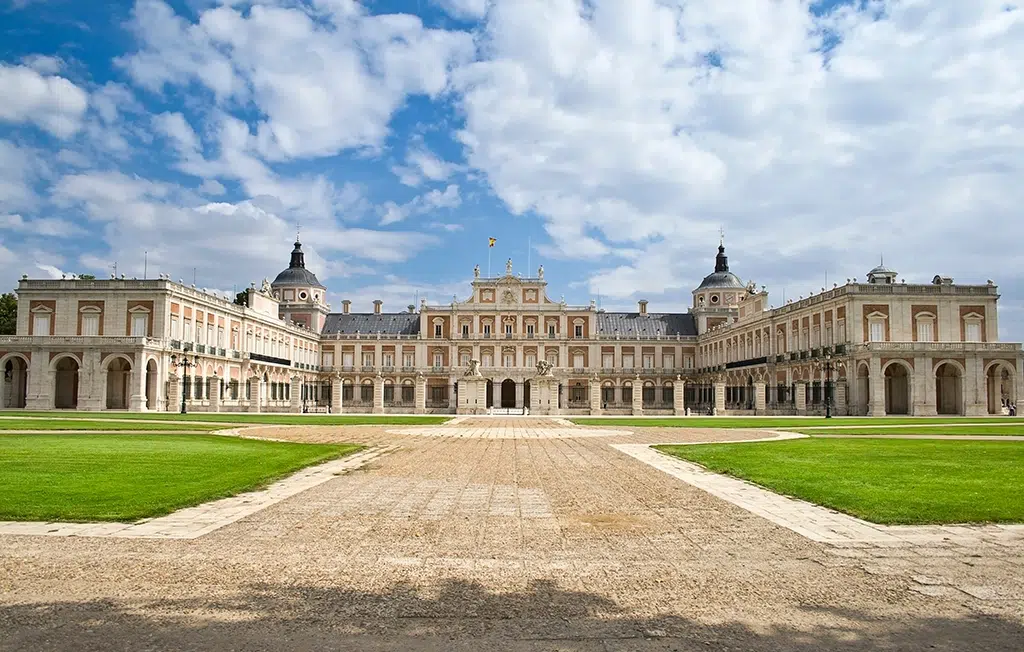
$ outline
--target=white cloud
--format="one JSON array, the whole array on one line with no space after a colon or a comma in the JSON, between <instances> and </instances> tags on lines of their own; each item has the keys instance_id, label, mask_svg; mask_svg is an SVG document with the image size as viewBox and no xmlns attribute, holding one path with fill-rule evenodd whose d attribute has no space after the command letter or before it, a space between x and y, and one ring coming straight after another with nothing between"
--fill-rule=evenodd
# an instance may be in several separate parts
<instances>
[{"instance_id":1,"label":"white cloud","mask_svg":"<svg viewBox=\"0 0 1024 652\"><path fill-rule=\"evenodd\" d=\"M201 185L199 189L203 193L211 195L223 195L226 191L225 187L220 183L213 179L206 179Z\"/></svg>"},{"instance_id":2,"label":"white cloud","mask_svg":"<svg viewBox=\"0 0 1024 652\"><path fill-rule=\"evenodd\" d=\"M447 87L449 68L473 55L473 39L466 33L424 28L419 18L409 15L372 15L355 3L331 3L331 13L317 21L301 7L253 6L246 14L226 5L202 11L196 24L186 21L160 0L138 0L134 12L134 27L143 45L140 51L120 60L136 83L157 91L167 84L183 86L194 80L209 89L222 104L252 102L266 118L257 124L254 146L263 157L274 160L327 156L349 148L380 146L388 132L388 122L407 96L420 94L435 96Z\"/></svg>"},{"instance_id":3,"label":"white cloud","mask_svg":"<svg viewBox=\"0 0 1024 652\"><path fill-rule=\"evenodd\" d=\"M0 214L0 231L10 231L35 236L57 238L66 238L80 236L86 233L80 226L59 218L46 217L27 220L18 214Z\"/></svg>"},{"instance_id":4,"label":"white cloud","mask_svg":"<svg viewBox=\"0 0 1024 652\"><path fill-rule=\"evenodd\" d=\"M455 208L462 204L458 185L450 184L443 191L435 189L416 197L404 204L400 205L393 202L387 202L380 208L381 219L380 224L387 225L402 221L412 216L428 213L437 210Z\"/></svg>"},{"instance_id":5,"label":"white cloud","mask_svg":"<svg viewBox=\"0 0 1024 652\"><path fill-rule=\"evenodd\" d=\"M453 17L461 19L476 20L483 18L490 3L490 0L434 0L432 1Z\"/></svg>"},{"instance_id":6,"label":"white cloud","mask_svg":"<svg viewBox=\"0 0 1024 652\"><path fill-rule=\"evenodd\" d=\"M88 106L88 94L65 78L58 76L45 76L28 66L12 66L0 63L0 97L5 98L0 104L0 120L18 124L31 123L60 138L69 137L79 130L83 116Z\"/></svg>"},{"instance_id":7,"label":"white cloud","mask_svg":"<svg viewBox=\"0 0 1024 652\"><path fill-rule=\"evenodd\" d=\"M444 161L425 148L417 148L409 151L406 157L405 165L392 167L392 170L404 185L415 187L421 184L424 179L436 182L446 180L461 168L457 165Z\"/></svg>"},{"instance_id":8,"label":"white cloud","mask_svg":"<svg viewBox=\"0 0 1024 652\"><path fill-rule=\"evenodd\" d=\"M1006 11L1002 1L871 2L861 11L847 5L828 17L814 17L803 0L712 2L598 0L584 5L573 0L500 0L488 10L480 61L462 67L453 75L467 123L460 135L470 166L483 172L498 197L515 213L535 212L545 220L553 254L596 261L589 288L614 296L685 292L711 270L719 225L725 227L735 272L779 284L821 285L808 279L862 274L882 250L908 279L926 280L941 270L978 281L979 269L990 269L993 251L1009 257L1016 245L1012 238L991 237L1013 223L1022 201L1024 126L1024 80L1013 63L1024 59L1024 11ZM826 30L840 40L833 50L823 47ZM1024 271L1011 263L1001 274L1020 278Z\"/></svg>"},{"instance_id":9,"label":"white cloud","mask_svg":"<svg viewBox=\"0 0 1024 652\"><path fill-rule=\"evenodd\" d=\"M22 58L22 63L28 67L43 75L54 75L61 71L64 65L63 60L59 57L35 54L33 54Z\"/></svg>"}]
</instances>

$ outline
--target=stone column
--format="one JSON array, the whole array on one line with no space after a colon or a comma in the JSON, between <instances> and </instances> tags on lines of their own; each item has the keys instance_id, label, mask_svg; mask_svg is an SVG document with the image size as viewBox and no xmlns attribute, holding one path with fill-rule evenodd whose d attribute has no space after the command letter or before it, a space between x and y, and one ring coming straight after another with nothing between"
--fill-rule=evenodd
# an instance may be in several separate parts
<instances>
[{"instance_id":1,"label":"stone column","mask_svg":"<svg viewBox=\"0 0 1024 652\"><path fill-rule=\"evenodd\" d=\"M797 412L806 412L806 384L802 381L795 382L795 407Z\"/></svg>"},{"instance_id":2,"label":"stone column","mask_svg":"<svg viewBox=\"0 0 1024 652\"><path fill-rule=\"evenodd\" d=\"M78 410L83 411L101 410L106 408L106 377L107 373L103 371L100 351L96 349L84 351L81 366L79 370L79 381Z\"/></svg>"},{"instance_id":3,"label":"stone column","mask_svg":"<svg viewBox=\"0 0 1024 652\"><path fill-rule=\"evenodd\" d=\"M302 413L302 377L295 375L290 378L289 401L289 411L293 413Z\"/></svg>"},{"instance_id":4,"label":"stone column","mask_svg":"<svg viewBox=\"0 0 1024 652\"><path fill-rule=\"evenodd\" d=\"M885 416L885 382L881 367L881 359L873 356L869 363L869 390L870 396L868 410L868 416Z\"/></svg>"},{"instance_id":5,"label":"stone column","mask_svg":"<svg viewBox=\"0 0 1024 652\"><path fill-rule=\"evenodd\" d=\"M166 411L171 412L180 411L181 396L180 391L181 391L180 380L181 379L173 372L167 375L167 382Z\"/></svg>"},{"instance_id":6,"label":"stone column","mask_svg":"<svg viewBox=\"0 0 1024 652\"><path fill-rule=\"evenodd\" d=\"M595 379L591 379L589 388L590 394L590 415L598 415L602 414L601 403L601 388L599 380Z\"/></svg>"},{"instance_id":7,"label":"stone column","mask_svg":"<svg viewBox=\"0 0 1024 652\"><path fill-rule=\"evenodd\" d=\"M964 388L963 397L965 401L965 416L987 416L986 382L983 361L976 356L966 358L966 376L964 380Z\"/></svg>"},{"instance_id":8,"label":"stone column","mask_svg":"<svg viewBox=\"0 0 1024 652\"><path fill-rule=\"evenodd\" d=\"M759 380L754 382L754 400L755 414L760 415L764 415L766 412L766 382Z\"/></svg>"},{"instance_id":9,"label":"stone column","mask_svg":"<svg viewBox=\"0 0 1024 652\"><path fill-rule=\"evenodd\" d=\"M678 375L673 384L673 409L674 415L679 416L685 415L685 382Z\"/></svg>"},{"instance_id":10,"label":"stone column","mask_svg":"<svg viewBox=\"0 0 1024 652\"><path fill-rule=\"evenodd\" d=\"M516 382L515 387L515 408L521 408L525 407L525 398L524 382Z\"/></svg>"},{"instance_id":11,"label":"stone column","mask_svg":"<svg viewBox=\"0 0 1024 652\"><path fill-rule=\"evenodd\" d=\"M372 412L375 414L379 414L384 412L384 378L379 374L373 379L373 403Z\"/></svg>"},{"instance_id":12,"label":"stone column","mask_svg":"<svg viewBox=\"0 0 1024 652\"><path fill-rule=\"evenodd\" d=\"M210 380L209 411L215 413L220 412L221 402L221 379L215 374Z\"/></svg>"},{"instance_id":13,"label":"stone column","mask_svg":"<svg viewBox=\"0 0 1024 652\"><path fill-rule=\"evenodd\" d=\"M714 414L721 415L725 413L725 404L726 384L720 380L713 383L714 395Z\"/></svg>"},{"instance_id":14,"label":"stone column","mask_svg":"<svg viewBox=\"0 0 1024 652\"><path fill-rule=\"evenodd\" d=\"M131 392L129 402L129 410L133 412L142 412L147 410L146 397L147 371L143 352L137 352L133 359L131 377Z\"/></svg>"},{"instance_id":15,"label":"stone column","mask_svg":"<svg viewBox=\"0 0 1024 652\"><path fill-rule=\"evenodd\" d=\"M263 383L262 376L253 376L250 382L252 399L251 397L250 401L249 411L257 413L262 413L262 397Z\"/></svg>"},{"instance_id":16,"label":"stone column","mask_svg":"<svg viewBox=\"0 0 1024 652\"><path fill-rule=\"evenodd\" d=\"M643 405L642 398L643 386L638 374L633 381L632 408L632 414L636 416L643 416Z\"/></svg>"},{"instance_id":17,"label":"stone column","mask_svg":"<svg viewBox=\"0 0 1024 652\"><path fill-rule=\"evenodd\" d=\"M414 393L415 403L414 414L422 414L426 413L426 377L421 374L416 377ZM462 401L463 392L462 394L464 388L460 388L459 396Z\"/></svg>"},{"instance_id":18,"label":"stone column","mask_svg":"<svg viewBox=\"0 0 1024 652\"><path fill-rule=\"evenodd\" d=\"M343 384L341 378L336 375L331 377L331 412L335 414L342 414L344 409L343 402Z\"/></svg>"},{"instance_id":19,"label":"stone column","mask_svg":"<svg viewBox=\"0 0 1024 652\"><path fill-rule=\"evenodd\" d=\"M915 376L921 377L921 382L914 396L915 400L915 409L913 414L917 416L937 416L936 391L936 381L931 357L920 357L915 359Z\"/></svg>"}]
</instances>

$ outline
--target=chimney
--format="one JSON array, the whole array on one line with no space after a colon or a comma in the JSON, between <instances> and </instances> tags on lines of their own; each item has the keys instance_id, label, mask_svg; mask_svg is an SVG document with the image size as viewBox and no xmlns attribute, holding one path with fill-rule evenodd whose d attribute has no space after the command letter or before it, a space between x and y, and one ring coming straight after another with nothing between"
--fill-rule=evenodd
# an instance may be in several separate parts
<instances>
[{"instance_id":1,"label":"chimney","mask_svg":"<svg viewBox=\"0 0 1024 652\"><path fill-rule=\"evenodd\" d=\"M647 309L648 301L644 299L638 301L638 307L640 315L647 315Z\"/></svg>"},{"instance_id":2,"label":"chimney","mask_svg":"<svg viewBox=\"0 0 1024 652\"><path fill-rule=\"evenodd\" d=\"M415 311L415 305L411 304L410 303L407 307L408 313L414 313Z\"/></svg>"},{"instance_id":3,"label":"chimney","mask_svg":"<svg viewBox=\"0 0 1024 652\"><path fill-rule=\"evenodd\" d=\"M344 314L349 314L350 312L351 301L346 299L342 301L343 313Z\"/></svg>"},{"instance_id":4,"label":"chimney","mask_svg":"<svg viewBox=\"0 0 1024 652\"><path fill-rule=\"evenodd\" d=\"M373 305L374 303L374 314L381 314L382 304L383 304L382 300L377 299L379 300L374 300Z\"/></svg>"}]
</instances>

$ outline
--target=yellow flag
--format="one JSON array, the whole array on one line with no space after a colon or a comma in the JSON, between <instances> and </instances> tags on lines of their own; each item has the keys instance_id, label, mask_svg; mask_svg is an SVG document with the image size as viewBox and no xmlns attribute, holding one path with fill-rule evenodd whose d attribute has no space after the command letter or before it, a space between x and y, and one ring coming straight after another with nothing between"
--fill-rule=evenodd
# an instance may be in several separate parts
<instances>
[{"instance_id":1,"label":"yellow flag","mask_svg":"<svg viewBox=\"0 0 1024 652\"><path fill-rule=\"evenodd\" d=\"M496 242L496 238L493 237L489 237L488 239L489 243L488 245L489 247L493 247L494 246Z\"/></svg>"}]
</instances>

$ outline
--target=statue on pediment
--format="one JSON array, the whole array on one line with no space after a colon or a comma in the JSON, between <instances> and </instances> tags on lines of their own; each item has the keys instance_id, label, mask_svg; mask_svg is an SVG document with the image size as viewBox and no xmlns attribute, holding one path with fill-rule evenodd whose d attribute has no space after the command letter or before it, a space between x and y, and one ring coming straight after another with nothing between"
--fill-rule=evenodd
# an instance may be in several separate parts
<instances>
[{"instance_id":1,"label":"statue on pediment","mask_svg":"<svg viewBox=\"0 0 1024 652\"><path fill-rule=\"evenodd\" d=\"M260 290L261 294L269 295L272 293L271 284L267 278L263 278Z\"/></svg>"},{"instance_id":2,"label":"statue on pediment","mask_svg":"<svg viewBox=\"0 0 1024 652\"><path fill-rule=\"evenodd\" d=\"M538 269L538 278L540 279L544 279L544 269L543 265L540 265Z\"/></svg>"},{"instance_id":3,"label":"statue on pediment","mask_svg":"<svg viewBox=\"0 0 1024 652\"><path fill-rule=\"evenodd\" d=\"M506 276L511 276L513 272L512 271L512 262L511 258L509 258L506 263Z\"/></svg>"},{"instance_id":4,"label":"statue on pediment","mask_svg":"<svg viewBox=\"0 0 1024 652\"><path fill-rule=\"evenodd\" d=\"M480 276L480 267L478 263L474 268L474 278L479 278Z\"/></svg>"}]
</instances>

